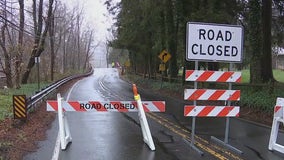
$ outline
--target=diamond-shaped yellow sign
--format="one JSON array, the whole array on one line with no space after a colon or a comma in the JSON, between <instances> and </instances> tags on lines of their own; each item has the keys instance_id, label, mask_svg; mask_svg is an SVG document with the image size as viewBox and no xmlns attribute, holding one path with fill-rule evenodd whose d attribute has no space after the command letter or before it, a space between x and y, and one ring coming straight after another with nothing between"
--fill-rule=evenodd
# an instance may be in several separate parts
<instances>
[{"instance_id":1,"label":"diamond-shaped yellow sign","mask_svg":"<svg viewBox=\"0 0 284 160\"><path fill-rule=\"evenodd\" d=\"M171 54L165 50L163 50L159 55L158 57L165 63L171 58Z\"/></svg>"}]
</instances>

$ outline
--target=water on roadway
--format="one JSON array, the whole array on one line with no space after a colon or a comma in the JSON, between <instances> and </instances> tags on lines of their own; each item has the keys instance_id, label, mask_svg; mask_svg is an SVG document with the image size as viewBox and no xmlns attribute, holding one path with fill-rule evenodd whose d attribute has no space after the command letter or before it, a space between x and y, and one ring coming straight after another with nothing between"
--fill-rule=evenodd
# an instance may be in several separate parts
<instances>
[{"instance_id":1,"label":"water on roadway","mask_svg":"<svg viewBox=\"0 0 284 160\"><path fill-rule=\"evenodd\" d=\"M166 100L166 113L154 113L147 114L147 116L156 147L156 151L151 151L143 141L137 113L99 112L67 112L67 116L73 140L66 150L60 152L59 160L76 160L80 159L93 160L121 160L128 159L143 160L178 159L182 160L209 159L235 159L240 160L245 159L276 160L284 159L283 154L267 151L270 132L270 128L257 125L238 119L231 119L230 136L230 144L243 151L244 155L239 155L210 142L210 136L213 135L219 138L224 138L225 120L221 118L198 118L196 123L197 143L196 145L205 153L202 157L189 147L185 140L190 141L191 118L183 117L183 107L186 102L152 93L142 89L137 88L143 100ZM133 100L132 85L120 79L118 70L110 68L96 68L92 76L83 79L79 81L64 95L65 100L80 101L87 101L91 100L102 101L112 101ZM38 151L25 157L24 160L50 160L52 156L58 129L58 120L56 119L53 124L52 128L48 131L48 140L39 143L40 147ZM278 139L280 142L284 140L284 136L281 132Z\"/></svg>"}]
</instances>

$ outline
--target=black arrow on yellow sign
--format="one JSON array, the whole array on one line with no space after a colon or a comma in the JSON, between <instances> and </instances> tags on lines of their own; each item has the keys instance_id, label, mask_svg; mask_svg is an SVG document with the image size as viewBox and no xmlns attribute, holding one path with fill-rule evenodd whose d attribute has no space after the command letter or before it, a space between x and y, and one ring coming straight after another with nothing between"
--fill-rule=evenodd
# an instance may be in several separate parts
<instances>
[{"instance_id":1,"label":"black arrow on yellow sign","mask_svg":"<svg viewBox=\"0 0 284 160\"><path fill-rule=\"evenodd\" d=\"M166 56L169 54L165 53L162 55L162 60L164 61Z\"/></svg>"},{"instance_id":2,"label":"black arrow on yellow sign","mask_svg":"<svg viewBox=\"0 0 284 160\"><path fill-rule=\"evenodd\" d=\"M163 50L159 55L158 57L162 60L162 62L166 63L171 57L171 54L165 50Z\"/></svg>"}]
</instances>

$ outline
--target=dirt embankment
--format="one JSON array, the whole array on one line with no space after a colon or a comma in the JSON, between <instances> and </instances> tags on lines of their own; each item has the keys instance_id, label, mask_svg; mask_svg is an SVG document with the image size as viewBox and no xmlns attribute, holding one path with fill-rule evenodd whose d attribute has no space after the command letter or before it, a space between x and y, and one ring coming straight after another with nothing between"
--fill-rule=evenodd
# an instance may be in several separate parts
<instances>
[{"instance_id":1,"label":"dirt embankment","mask_svg":"<svg viewBox=\"0 0 284 160\"><path fill-rule=\"evenodd\" d=\"M50 128L53 121L57 113L53 112L46 112L46 106L45 101L34 108L34 110L28 114L28 119L24 122L19 120L15 120L12 118L6 118L4 121L0 122L0 160L19 160L23 159L24 155L36 151L38 147L37 144L40 141L44 140L46 137L46 130ZM63 93L67 91L77 80L73 80L61 87L56 91L59 93ZM49 98L55 100L56 96L55 94Z\"/></svg>"}]
</instances>

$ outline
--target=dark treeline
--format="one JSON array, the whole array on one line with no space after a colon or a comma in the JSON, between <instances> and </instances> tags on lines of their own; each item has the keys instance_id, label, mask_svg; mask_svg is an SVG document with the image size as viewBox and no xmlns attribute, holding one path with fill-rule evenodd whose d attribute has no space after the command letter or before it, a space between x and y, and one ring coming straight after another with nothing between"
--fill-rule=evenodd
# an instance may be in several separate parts
<instances>
[{"instance_id":1,"label":"dark treeline","mask_svg":"<svg viewBox=\"0 0 284 160\"><path fill-rule=\"evenodd\" d=\"M143 73L152 77L157 73L160 62L158 55L161 51L165 49L172 55L171 59L167 63L168 73L170 77L177 77L179 67L184 66L188 69L192 68L194 62L185 62L186 38L186 22L198 22L242 25L244 29L244 44L243 63L236 66L240 69L244 68L249 68L251 72L250 83L266 83L274 81L272 70L272 48L277 47L283 47L283 32L284 16L283 12L284 2L280 0L193 0L123 0L116 4L111 0L105 1L109 12L116 15L117 21L115 25L116 29L112 31L115 39L109 42L109 45L115 48L129 49L131 65L133 71ZM228 64L214 63L213 62L202 64L205 68L212 70L216 70Z\"/></svg>"}]
</instances>

